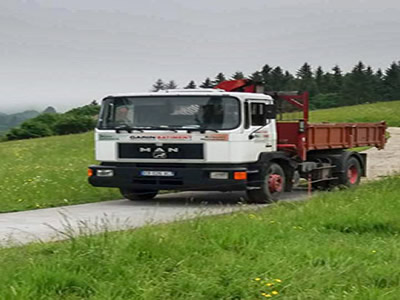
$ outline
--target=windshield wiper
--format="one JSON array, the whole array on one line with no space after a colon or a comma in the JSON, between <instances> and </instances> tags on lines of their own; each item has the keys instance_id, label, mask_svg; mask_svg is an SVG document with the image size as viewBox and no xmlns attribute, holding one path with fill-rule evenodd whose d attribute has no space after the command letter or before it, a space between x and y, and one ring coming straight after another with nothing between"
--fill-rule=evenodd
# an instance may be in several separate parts
<instances>
[{"instance_id":1,"label":"windshield wiper","mask_svg":"<svg viewBox=\"0 0 400 300\"><path fill-rule=\"evenodd\" d=\"M160 125L162 126L154 126L148 127L145 129L156 130L167 130L172 131L177 133L178 132L176 128L172 128L165 125Z\"/></svg>"},{"instance_id":2,"label":"windshield wiper","mask_svg":"<svg viewBox=\"0 0 400 300\"><path fill-rule=\"evenodd\" d=\"M212 131L218 133L218 130L214 129L206 128L192 128L188 129L190 128L186 129L186 127L185 130L187 130L188 133L195 132L205 133L207 131Z\"/></svg>"},{"instance_id":3,"label":"windshield wiper","mask_svg":"<svg viewBox=\"0 0 400 300\"><path fill-rule=\"evenodd\" d=\"M176 128L171 128L167 126L150 126L134 127L130 127L130 126L126 124L122 124L122 125L117 126L114 128L118 134L119 133L122 131L126 131L129 133L131 133L133 131L138 131L142 132L145 130L167 130L175 132L178 132Z\"/></svg>"},{"instance_id":4,"label":"windshield wiper","mask_svg":"<svg viewBox=\"0 0 400 300\"><path fill-rule=\"evenodd\" d=\"M120 133L122 131L128 131L126 132L131 133L133 131L138 131L143 132L144 129L148 129L150 127L130 127L130 126L126 124L122 124L122 125L117 126L114 128L116 131L116 133Z\"/></svg>"}]
</instances>

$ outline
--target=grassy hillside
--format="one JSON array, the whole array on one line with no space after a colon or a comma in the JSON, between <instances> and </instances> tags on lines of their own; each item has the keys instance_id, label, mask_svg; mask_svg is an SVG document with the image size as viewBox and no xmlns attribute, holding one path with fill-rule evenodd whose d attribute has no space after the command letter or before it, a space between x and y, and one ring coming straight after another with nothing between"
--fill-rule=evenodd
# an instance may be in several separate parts
<instances>
[{"instance_id":1,"label":"grassy hillside","mask_svg":"<svg viewBox=\"0 0 400 300\"><path fill-rule=\"evenodd\" d=\"M358 189L322 194L304 203L282 203L254 212L244 212L223 216L205 218L159 226L152 226L133 231L86 236L59 243L33 245L16 249L0 249L0 299L194 299L198 300L221 299L358 299L362 300L399 299L400 291L400 238L399 198L400 188L400 176L364 185Z\"/></svg>"},{"instance_id":2,"label":"grassy hillside","mask_svg":"<svg viewBox=\"0 0 400 300\"><path fill-rule=\"evenodd\" d=\"M0 212L13 211L56 206L98 201L120 197L116 190L95 188L91 187L87 182L87 167L94 162L94 150L93 133L80 134L0 143Z\"/></svg>"},{"instance_id":3,"label":"grassy hillside","mask_svg":"<svg viewBox=\"0 0 400 300\"><path fill-rule=\"evenodd\" d=\"M393 101L391 102L384 102L369 104L328 109L312 111L310 115L312 122L379 122L385 119L389 126L400 127L400 101Z\"/></svg>"},{"instance_id":4,"label":"grassy hillside","mask_svg":"<svg viewBox=\"0 0 400 300\"><path fill-rule=\"evenodd\" d=\"M86 175L87 166L94 163L94 152L93 133L81 134L0 143L0 155L1 159L0 168L0 212L14 211L89 202L120 198L119 194L116 189L110 189L94 188L88 185ZM371 122L383 120L387 120L390 126L400 126L400 101L387 102L349 107L315 111L311 113L311 117L314 122L326 121L335 122L349 122L353 121L364 122Z\"/></svg>"}]
</instances>

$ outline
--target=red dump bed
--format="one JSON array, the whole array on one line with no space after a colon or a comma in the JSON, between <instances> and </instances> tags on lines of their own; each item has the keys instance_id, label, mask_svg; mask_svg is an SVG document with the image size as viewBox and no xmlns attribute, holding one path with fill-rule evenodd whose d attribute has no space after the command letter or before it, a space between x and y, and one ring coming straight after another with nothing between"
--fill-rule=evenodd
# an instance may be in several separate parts
<instances>
[{"instance_id":1,"label":"red dump bed","mask_svg":"<svg viewBox=\"0 0 400 300\"><path fill-rule=\"evenodd\" d=\"M310 123L305 123L303 128L302 122L277 122L278 140L278 149L286 151L290 151L297 154L304 159L307 152L313 150L343 149L366 146L373 146L379 149L383 149L386 142L385 134L386 126L385 122L375 123L320 123L316 124Z\"/></svg>"},{"instance_id":2,"label":"red dump bed","mask_svg":"<svg viewBox=\"0 0 400 300\"><path fill-rule=\"evenodd\" d=\"M373 146L379 149L383 149L386 142L385 133L387 127L385 122L371 123L309 123L309 105L308 92L302 94L292 95L283 94L274 96L276 100L282 100L302 110L303 114L302 118L296 122L277 122L278 142L278 150L286 151L306 161L308 151L317 151L335 149L347 149L356 147Z\"/></svg>"}]
</instances>

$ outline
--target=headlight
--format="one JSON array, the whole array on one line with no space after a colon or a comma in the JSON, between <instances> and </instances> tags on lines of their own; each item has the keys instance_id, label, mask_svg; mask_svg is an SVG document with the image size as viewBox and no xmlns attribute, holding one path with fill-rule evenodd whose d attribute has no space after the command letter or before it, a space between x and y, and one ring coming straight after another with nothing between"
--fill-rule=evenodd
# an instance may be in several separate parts
<instances>
[{"instance_id":1,"label":"headlight","mask_svg":"<svg viewBox=\"0 0 400 300\"><path fill-rule=\"evenodd\" d=\"M114 176L114 171L111 169L97 169L96 171L96 175L99 177L110 177Z\"/></svg>"},{"instance_id":2,"label":"headlight","mask_svg":"<svg viewBox=\"0 0 400 300\"><path fill-rule=\"evenodd\" d=\"M212 179L228 179L229 177L229 173L227 172L210 172L210 176L208 176Z\"/></svg>"}]
</instances>

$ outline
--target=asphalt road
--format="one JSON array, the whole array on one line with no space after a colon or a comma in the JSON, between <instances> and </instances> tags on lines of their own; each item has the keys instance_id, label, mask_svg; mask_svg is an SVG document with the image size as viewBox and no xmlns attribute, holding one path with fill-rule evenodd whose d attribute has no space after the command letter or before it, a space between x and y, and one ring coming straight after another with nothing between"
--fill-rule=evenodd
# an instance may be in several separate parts
<instances>
[{"instance_id":1,"label":"asphalt road","mask_svg":"<svg viewBox=\"0 0 400 300\"><path fill-rule=\"evenodd\" d=\"M64 239L71 235L76 235L82 232L99 232L106 228L113 231L140 227L149 224L163 223L209 215L223 214L243 209L258 209L268 205L243 205L245 194L238 192L227 193L213 192L183 192L178 193L159 195L155 200L140 202L125 200L117 200L55 208L42 209L38 210L0 214L0 245L7 246L20 245L35 241L48 241ZM283 201L291 201L304 199L308 196L302 191L284 194Z\"/></svg>"}]
</instances>

